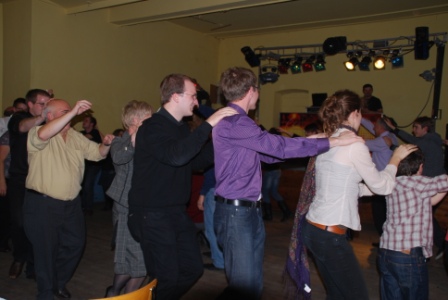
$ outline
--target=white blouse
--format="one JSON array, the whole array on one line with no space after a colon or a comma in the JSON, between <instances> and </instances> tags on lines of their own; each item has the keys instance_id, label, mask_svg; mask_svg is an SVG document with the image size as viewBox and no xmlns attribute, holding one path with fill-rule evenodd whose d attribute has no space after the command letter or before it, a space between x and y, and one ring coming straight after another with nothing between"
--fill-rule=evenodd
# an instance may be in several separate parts
<instances>
[{"instance_id":1,"label":"white blouse","mask_svg":"<svg viewBox=\"0 0 448 300\"><path fill-rule=\"evenodd\" d=\"M374 194L386 195L391 193L395 185L395 176L397 169L394 165L387 165L383 171L379 172L372 161L369 151L366 145L360 142L349 145L331 148L328 152L318 155L316 162L316 194L307 214L307 219L313 222L329 226L336 225L342 225L357 231L361 230L360 220L358 210L358 197L370 193L360 188L360 182L363 181ZM339 136L341 132L348 130L339 128L333 137Z\"/></svg>"}]
</instances>

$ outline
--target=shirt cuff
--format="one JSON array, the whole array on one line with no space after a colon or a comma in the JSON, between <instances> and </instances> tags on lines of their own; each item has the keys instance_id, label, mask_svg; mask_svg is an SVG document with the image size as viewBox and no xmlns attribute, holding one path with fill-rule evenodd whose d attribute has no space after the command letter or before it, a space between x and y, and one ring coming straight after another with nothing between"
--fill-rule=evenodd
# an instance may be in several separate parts
<instances>
[{"instance_id":1,"label":"shirt cuff","mask_svg":"<svg viewBox=\"0 0 448 300\"><path fill-rule=\"evenodd\" d=\"M318 138L316 139L317 145L317 154L320 154L326 152L330 149L329 139L327 138Z\"/></svg>"}]
</instances>

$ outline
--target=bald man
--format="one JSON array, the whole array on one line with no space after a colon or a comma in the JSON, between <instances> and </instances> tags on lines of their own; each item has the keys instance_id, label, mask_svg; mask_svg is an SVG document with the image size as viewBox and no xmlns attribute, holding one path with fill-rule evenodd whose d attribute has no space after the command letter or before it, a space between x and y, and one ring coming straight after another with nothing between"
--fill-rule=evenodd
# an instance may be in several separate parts
<instances>
[{"instance_id":1,"label":"bald man","mask_svg":"<svg viewBox=\"0 0 448 300\"><path fill-rule=\"evenodd\" d=\"M79 100L73 108L64 100L52 99L47 105L42 114L46 120L46 124L42 126L36 126L29 131L27 143L29 166L29 171L26 181L26 190L24 206L24 225L26 234L33 245L36 277L38 288L38 293L36 299L40 299L70 298L70 293L65 286L72 276L81 257L85 241L85 227L79 194L84 170L84 159L98 161L105 158L109 151L111 142L115 138L111 135L106 135L101 145L89 140L80 133L70 127L70 121L76 116L91 108L91 103L85 100Z\"/></svg>"}]
</instances>

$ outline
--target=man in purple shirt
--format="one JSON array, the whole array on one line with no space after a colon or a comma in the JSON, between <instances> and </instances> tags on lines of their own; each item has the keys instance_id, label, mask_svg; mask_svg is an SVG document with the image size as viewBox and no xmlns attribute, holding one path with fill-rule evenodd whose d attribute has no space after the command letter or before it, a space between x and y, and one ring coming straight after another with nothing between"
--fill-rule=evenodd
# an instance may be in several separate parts
<instances>
[{"instance_id":1,"label":"man in purple shirt","mask_svg":"<svg viewBox=\"0 0 448 300\"><path fill-rule=\"evenodd\" d=\"M226 99L230 102L229 106L237 110L238 114L223 119L213 130L213 137L215 160L216 190L216 208L214 218L215 229L219 245L223 248L225 269L228 282L228 286L218 299L260 299L263 286L263 273L262 268L264 252L265 231L261 211L261 161L268 163L275 163L287 158L313 156L326 151L331 147L338 145L346 145L362 139L351 133L338 138L317 138L313 139L303 138L288 138L277 135L273 135L261 130L252 119L247 116L248 111L255 109L259 96L256 76L250 69L235 67L227 70L221 76L220 87Z\"/></svg>"}]
</instances>

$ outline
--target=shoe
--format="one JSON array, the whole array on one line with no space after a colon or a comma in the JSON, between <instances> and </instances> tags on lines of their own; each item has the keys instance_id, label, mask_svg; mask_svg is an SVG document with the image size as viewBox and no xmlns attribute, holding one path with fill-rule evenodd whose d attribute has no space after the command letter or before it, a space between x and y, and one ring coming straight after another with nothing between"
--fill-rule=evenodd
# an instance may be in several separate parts
<instances>
[{"instance_id":1,"label":"shoe","mask_svg":"<svg viewBox=\"0 0 448 300\"><path fill-rule=\"evenodd\" d=\"M445 252L441 249L439 249L435 257L436 261L437 260L443 257L443 252Z\"/></svg>"},{"instance_id":2,"label":"shoe","mask_svg":"<svg viewBox=\"0 0 448 300\"><path fill-rule=\"evenodd\" d=\"M9 270L9 278L14 279L15 279L20 276L21 273L24 265L24 262L14 261L13 262Z\"/></svg>"},{"instance_id":3,"label":"shoe","mask_svg":"<svg viewBox=\"0 0 448 300\"><path fill-rule=\"evenodd\" d=\"M54 296L60 299L69 299L71 298L71 294L65 287L59 290L55 291L54 292Z\"/></svg>"},{"instance_id":4,"label":"shoe","mask_svg":"<svg viewBox=\"0 0 448 300\"><path fill-rule=\"evenodd\" d=\"M110 286L106 288L106 290L104 298L107 298L113 296L111 293L112 288L114 287L112 286Z\"/></svg>"},{"instance_id":5,"label":"shoe","mask_svg":"<svg viewBox=\"0 0 448 300\"><path fill-rule=\"evenodd\" d=\"M215 267L212 263L205 263L207 264L203 264L204 269L214 271L224 271L224 268L219 268Z\"/></svg>"},{"instance_id":6,"label":"shoe","mask_svg":"<svg viewBox=\"0 0 448 300\"><path fill-rule=\"evenodd\" d=\"M36 276L34 272L31 272L26 274L26 278L29 279L35 280L36 278Z\"/></svg>"},{"instance_id":7,"label":"shoe","mask_svg":"<svg viewBox=\"0 0 448 300\"><path fill-rule=\"evenodd\" d=\"M207 257L211 257L211 251L206 251L201 254Z\"/></svg>"},{"instance_id":8,"label":"shoe","mask_svg":"<svg viewBox=\"0 0 448 300\"><path fill-rule=\"evenodd\" d=\"M370 244L374 247L380 248L379 247L379 243L373 242L375 243Z\"/></svg>"}]
</instances>

